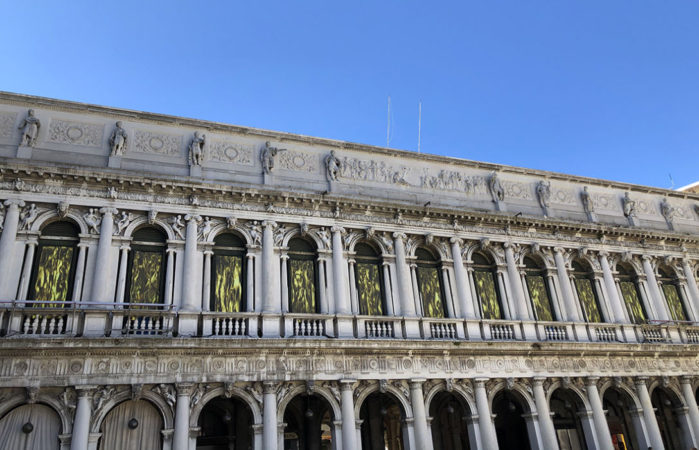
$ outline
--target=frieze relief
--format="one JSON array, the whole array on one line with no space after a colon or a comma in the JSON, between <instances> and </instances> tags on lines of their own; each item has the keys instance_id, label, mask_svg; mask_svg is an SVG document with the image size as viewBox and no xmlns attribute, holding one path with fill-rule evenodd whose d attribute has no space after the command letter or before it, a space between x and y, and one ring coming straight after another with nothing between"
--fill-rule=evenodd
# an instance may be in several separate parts
<instances>
[{"instance_id":1,"label":"frieze relief","mask_svg":"<svg viewBox=\"0 0 699 450\"><path fill-rule=\"evenodd\" d=\"M163 134L159 134L143 130L136 130L135 135L135 139L134 150L138 152L147 153L151 153L171 156L180 154L182 138L179 136Z\"/></svg>"},{"instance_id":2,"label":"frieze relief","mask_svg":"<svg viewBox=\"0 0 699 450\"><path fill-rule=\"evenodd\" d=\"M486 178L482 176L473 176L465 175L459 172L450 170L441 170L436 174L430 174L429 169L425 168L421 177L419 186L424 189L425 188L443 191L453 191L462 192L468 194L481 193L485 193L486 182Z\"/></svg>"},{"instance_id":3,"label":"frieze relief","mask_svg":"<svg viewBox=\"0 0 699 450\"><path fill-rule=\"evenodd\" d=\"M551 197L551 203L570 205L577 205L578 203L576 196L574 191L566 189L559 189L553 190L553 194Z\"/></svg>"},{"instance_id":4,"label":"frieze relief","mask_svg":"<svg viewBox=\"0 0 699 450\"><path fill-rule=\"evenodd\" d=\"M11 112L2 112L0 115L0 138L10 138L14 133L15 128L15 124L17 120L17 113Z\"/></svg>"},{"instance_id":5,"label":"frieze relief","mask_svg":"<svg viewBox=\"0 0 699 450\"><path fill-rule=\"evenodd\" d=\"M277 164L280 169L292 171L318 172L320 167L318 155L310 154L302 152L290 150L278 153L278 159Z\"/></svg>"},{"instance_id":6,"label":"frieze relief","mask_svg":"<svg viewBox=\"0 0 699 450\"><path fill-rule=\"evenodd\" d=\"M50 142L85 146L92 147L101 147L104 133L104 126L99 124L91 124L65 120L53 119L49 126L48 141Z\"/></svg>"},{"instance_id":7,"label":"frieze relief","mask_svg":"<svg viewBox=\"0 0 699 450\"><path fill-rule=\"evenodd\" d=\"M354 158L344 157L340 166L339 178L354 180L384 183L391 184L410 185L406 178L410 173L410 169L404 166L395 167L387 164L383 161L377 162L373 160L362 160Z\"/></svg>"},{"instance_id":8,"label":"frieze relief","mask_svg":"<svg viewBox=\"0 0 699 450\"><path fill-rule=\"evenodd\" d=\"M533 200L533 194L531 188L528 184L503 180L502 182L501 182L505 190L507 197L518 198L529 200Z\"/></svg>"},{"instance_id":9,"label":"frieze relief","mask_svg":"<svg viewBox=\"0 0 699 450\"><path fill-rule=\"evenodd\" d=\"M253 157L255 150L255 146L248 144L236 143L225 141L214 141L210 144L208 144L208 153L211 160L220 162L251 166L253 165Z\"/></svg>"}]
</instances>

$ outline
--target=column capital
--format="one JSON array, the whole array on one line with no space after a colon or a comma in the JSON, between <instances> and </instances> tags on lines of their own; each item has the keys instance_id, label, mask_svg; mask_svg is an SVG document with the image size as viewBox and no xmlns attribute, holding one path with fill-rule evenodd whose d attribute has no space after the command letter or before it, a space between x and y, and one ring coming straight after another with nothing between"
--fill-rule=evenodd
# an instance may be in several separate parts
<instances>
[{"instance_id":1,"label":"column capital","mask_svg":"<svg viewBox=\"0 0 699 450\"><path fill-rule=\"evenodd\" d=\"M276 396L278 385L278 383L273 381L267 381L263 382L263 394L275 394Z\"/></svg>"},{"instance_id":2,"label":"column capital","mask_svg":"<svg viewBox=\"0 0 699 450\"><path fill-rule=\"evenodd\" d=\"M264 220L266 221L262 221L261 225L265 228L269 228L268 227L272 230L273 230L278 226L276 222L271 220Z\"/></svg>"},{"instance_id":3,"label":"column capital","mask_svg":"<svg viewBox=\"0 0 699 450\"><path fill-rule=\"evenodd\" d=\"M641 255L641 259L645 262L651 262L655 259L653 256L644 254L645 255Z\"/></svg>"},{"instance_id":4,"label":"column capital","mask_svg":"<svg viewBox=\"0 0 699 450\"><path fill-rule=\"evenodd\" d=\"M538 376L532 378L532 384L535 386L543 386L543 384L547 378L546 377Z\"/></svg>"},{"instance_id":5,"label":"column capital","mask_svg":"<svg viewBox=\"0 0 699 450\"><path fill-rule=\"evenodd\" d=\"M17 199L6 199L3 204L8 207L13 208L25 207L25 203L23 200Z\"/></svg>"},{"instance_id":6,"label":"column capital","mask_svg":"<svg viewBox=\"0 0 699 450\"><path fill-rule=\"evenodd\" d=\"M634 383L636 386L640 386L642 385L645 387L647 387L647 382L649 379L649 377L645 376L637 376L639 377L634 377Z\"/></svg>"},{"instance_id":7,"label":"column capital","mask_svg":"<svg viewBox=\"0 0 699 450\"><path fill-rule=\"evenodd\" d=\"M472 381L476 387L484 387L486 382L487 382L491 379L487 378L474 378Z\"/></svg>"},{"instance_id":8,"label":"column capital","mask_svg":"<svg viewBox=\"0 0 699 450\"><path fill-rule=\"evenodd\" d=\"M602 250L598 251L598 257L606 258L610 256L610 253L606 250Z\"/></svg>"},{"instance_id":9,"label":"column capital","mask_svg":"<svg viewBox=\"0 0 699 450\"><path fill-rule=\"evenodd\" d=\"M568 250L562 247L556 246L557 247L553 247L553 249L554 253L562 256L566 254L568 251Z\"/></svg>"},{"instance_id":10,"label":"column capital","mask_svg":"<svg viewBox=\"0 0 699 450\"><path fill-rule=\"evenodd\" d=\"M516 250L517 246L518 245L509 241L507 241L502 244L504 249L509 251L513 251Z\"/></svg>"},{"instance_id":11,"label":"column capital","mask_svg":"<svg viewBox=\"0 0 699 450\"><path fill-rule=\"evenodd\" d=\"M330 231L333 233L338 233L342 235L344 235L347 233L346 229L338 225L333 225L332 227L331 225Z\"/></svg>"},{"instance_id":12,"label":"column capital","mask_svg":"<svg viewBox=\"0 0 699 450\"><path fill-rule=\"evenodd\" d=\"M194 221L197 224L202 221L202 217L199 215L192 215L188 214L184 216L184 219L189 225L190 221Z\"/></svg>"},{"instance_id":13,"label":"column capital","mask_svg":"<svg viewBox=\"0 0 699 450\"><path fill-rule=\"evenodd\" d=\"M98 387L99 386L93 385L80 385L74 387L75 391L76 391L79 398L82 397L91 397L94 393Z\"/></svg>"},{"instance_id":14,"label":"column capital","mask_svg":"<svg viewBox=\"0 0 699 450\"><path fill-rule=\"evenodd\" d=\"M459 246L462 246L464 241L461 238L457 237L452 237L448 240L451 244L455 244Z\"/></svg>"},{"instance_id":15,"label":"column capital","mask_svg":"<svg viewBox=\"0 0 699 450\"><path fill-rule=\"evenodd\" d=\"M115 208L111 207L102 207L104 208L100 208L99 211L103 216L112 216L117 214L118 212L119 211Z\"/></svg>"},{"instance_id":16,"label":"column capital","mask_svg":"<svg viewBox=\"0 0 699 450\"><path fill-rule=\"evenodd\" d=\"M679 377L680 383L681 384L687 384L691 385L692 379L692 377L688 375L683 375Z\"/></svg>"},{"instance_id":17,"label":"column capital","mask_svg":"<svg viewBox=\"0 0 699 450\"><path fill-rule=\"evenodd\" d=\"M586 386L593 386L593 384L596 388L598 382L600 379L600 377L598 376L589 376L585 378L585 382Z\"/></svg>"},{"instance_id":18,"label":"column capital","mask_svg":"<svg viewBox=\"0 0 699 450\"><path fill-rule=\"evenodd\" d=\"M351 392L354 388L354 384L358 380L352 379L341 379L339 381L341 389L341 390L345 391L350 390Z\"/></svg>"},{"instance_id":19,"label":"column capital","mask_svg":"<svg viewBox=\"0 0 699 450\"><path fill-rule=\"evenodd\" d=\"M420 388L421 390L423 383L427 382L425 378L414 378L409 380L409 384L411 389L415 389Z\"/></svg>"},{"instance_id":20,"label":"column capital","mask_svg":"<svg viewBox=\"0 0 699 450\"><path fill-rule=\"evenodd\" d=\"M407 239L407 235L405 233L399 232L394 232L393 235L394 240L399 241L404 241Z\"/></svg>"},{"instance_id":21,"label":"column capital","mask_svg":"<svg viewBox=\"0 0 699 450\"><path fill-rule=\"evenodd\" d=\"M185 396L189 397L193 392L195 388L195 384L193 383L178 383L175 385L177 392L177 396Z\"/></svg>"}]
</instances>

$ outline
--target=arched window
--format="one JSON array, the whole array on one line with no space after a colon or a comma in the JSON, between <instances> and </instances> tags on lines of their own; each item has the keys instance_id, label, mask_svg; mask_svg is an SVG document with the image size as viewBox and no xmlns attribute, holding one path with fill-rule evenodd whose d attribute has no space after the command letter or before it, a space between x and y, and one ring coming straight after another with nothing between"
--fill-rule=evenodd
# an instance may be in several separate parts
<instances>
[{"instance_id":1,"label":"arched window","mask_svg":"<svg viewBox=\"0 0 699 450\"><path fill-rule=\"evenodd\" d=\"M359 306L359 313L362 315L385 315L383 284L381 266L381 259L377 251L371 245L364 243L359 243L355 246L356 272L355 283L356 283Z\"/></svg>"},{"instance_id":2,"label":"arched window","mask_svg":"<svg viewBox=\"0 0 699 450\"><path fill-rule=\"evenodd\" d=\"M213 256L210 309L216 312L237 312L246 311L245 298L246 300L245 285L246 267L245 262L246 248L242 239L233 233L226 233L218 236L214 239Z\"/></svg>"},{"instance_id":3,"label":"arched window","mask_svg":"<svg viewBox=\"0 0 699 450\"><path fill-rule=\"evenodd\" d=\"M440 273L441 265L432 252L425 248L418 248L416 251L417 277L418 287L423 309L423 316L428 317L443 318L445 316L443 288Z\"/></svg>"},{"instance_id":4,"label":"arched window","mask_svg":"<svg viewBox=\"0 0 699 450\"><path fill-rule=\"evenodd\" d=\"M164 276L166 261L165 253L166 245L166 235L159 229L152 227L138 229L132 236L131 252L128 260L127 295L127 303L151 303L156 304L163 303L165 286Z\"/></svg>"},{"instance_id":5,"label":"arched window","mask_svg":"<svg viewBox=\"0 0 699 450\"><path fill-rule=\"evenodd\" d=\"M301 313L310 314L317 313L319 305L317 300L319 296L317 288L318 284L316 268L316 249L311 243L304 239L298 238L294 238L289 241L288 248L289 246L288 254L289 258L288 265L288 279L289 305L291 313Z\"/></svg>"},{"instance_id":6,"label":"arched window","mask_svg":"<svg viewBox=\"0 0 699 450\"><path fill-rule=\"evenodd\" d=\"M33 264L30 284L29 299L34 300L67 302L72 298L73 284L76 266L78 237L79 231L77 226L71 222L65 221L58 221L50 224L42 230L37 252Z\"/></svg>"},{"instance_id":7,"label":"arched window","mask_svg":"<svg viewBox=\"0 0 699 450\"><path fill-rule=\"evenodd\" d=\"M594 275L592 269L586 261L582 260L576 260L572 264L574 284L584 315L584 319L588 322L598 323L603 321L600 313L599 302L596 291L594 287Z\"/></svg>"},{"instance_id":8,"label":"arched window","mask_svg":"<svg viewBox=\"0 0 699 450\"><path fill-rule=\"evenodd\" d=\"M678 281L670 267L660 267L659 270L659 279L658 279L667 302L671 318L676 321L687 321L687 315L680 297L679 290Z\"/></svg>"},{"instance_id":9,"label":"arched window","mask_svg":"<svg viewBox=\"0 0 699 450\"><path fill-rule=\"evenodd\" d=\"M545 279L546 274L545 269L538 264L532 257L528 256L524 258L525 276L528 291L535 313L536 319L542 321L553 321L554 317L552 311L550 295Z\"/></svg>"},{"instance_id":10,"label":"arched window","mask_svg":"<svg viewBox=\"0 0 699 450\"><path fill-rule=\"evenodd\" d=\"M617 268L620 290L629 315L630 321L637 324L646 322L647 314L640 300L640 296L638 288L636 275L631 267L624 264L619 264Z\"/></svg>"},{"instance_id":11,"label":"arched window","mask_svg":"<svg viewBox=\"0 0 699 450\"><path fill-rule=\"evenodd\" d=\"M503 319L503 314L499 293L496 282L497 278L495 263L482 253L475 253L472 255L473 267L473 273L475 288L481 310L481 317L484 319Z\"/></svg>"}]
</instances>

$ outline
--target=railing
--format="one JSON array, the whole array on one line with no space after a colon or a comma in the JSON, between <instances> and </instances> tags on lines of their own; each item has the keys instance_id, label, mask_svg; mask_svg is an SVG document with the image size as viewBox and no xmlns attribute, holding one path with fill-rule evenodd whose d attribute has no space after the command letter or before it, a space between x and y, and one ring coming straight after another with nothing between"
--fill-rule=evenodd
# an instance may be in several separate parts
<instances>
[{"instance_id":1,"label":"railing","mask_svg":"<svg viewBox=\"0 0 699 450\"><path fill-rule=\"evenodd\" d=\"M285 337L326 337L328 332L333 329L331 325L333 317L325 315L288 314L284 316L285 326Z\"/></svg>"},{"instance_id":2,"label":"railing","mask_svg":"<svg viewBox=\"0 0 699 450\"><path fill-rule=\"evenodd\" d=\"M593 324L588 324L588 330L592 331L592 333L589 333L589 337L592 341L607 342L621 342L621 337L618 333L618 327L613 325Z\"/></svg>"},{"instance_id":3,"label":"railing","mask_svg":"<svg viewBox=\"0 0 699 450\"><path fill-rule=\"evenodd\" d=\"M483 333L483 338L486 340L512 340L516 339L515 328L515 324L497 321L482 321Z\"/></svg>"},{"instance_id":4,"label":"railing","mask_svg":"<svg viewBox=\"0 0 699 450\"><path fill-rule=\"evenodd\" d=\"M0 315L0 328L9 336L38 336L42 337L61 336L71 336L77 334L76 330L79 324L80 311L75 309L75 305L71 302L28 301L0 302L0 307L5 307Z\"/></svg>"},{"instance_id":5,"label":"railing","mask_svg":"<svg viewBox=\"0 0 699 450\"><path fill-rule=\"evenodd\" d=\"M463 337L463 320L451 319L440 319L424 318L421 320L422 334L422 338L443 339L458 339Z\"/></svg>"},{"instance_id":6,"label":"railing","mask_svg":"<svg viewBox=\"0 0 699 450\"><path fill-rule=\"evenodd\" d=\"M695 328L694 329L690 328L685 328L682 330L684 333L684 342L686 343L695 344L699 344L699 329Z\"/></svg>"},{"instance_id":7,"label":"railing","mask_svg":"<svg viewBox=\"0 0 699 450\"><path fill-rule=\"evenodd\" d=\"M120 306L129 306L129 309L118 309L111 311L112 317L112 325L111 336L115 336L115 334L129 335L148 336L168 335L172 334L175 315L170 309L170 305L163 306L167 309L151 309L156 305L150 304L132 304Z\"/></svg>"},{"instance_id":8,"label":"railing","mask_svg":"<svg viewBox=\"0 0 699 450\"><path fill-rule=\"evenodd\" d=\"M669 339L662 325L645 324L637 327L637 335L639 342L652 343L661 343L668 342Z\"/></svg>"},{"instance_id":9,"label":"railing","mask_svg":"<svg viewBox=\"0 0 699 450\"><path fill-rule=\"evenodd\" d=\"M236 336L240 337L245 336L257 337L257 314L253 313L230 313L208 312L202 314L202 336L219 336L223 337Z\"/></svg>"},{"instance_id":10,"label":"railing","mask_svg":"<svg viewBox=\"0 0 699 450\"><path fill-rule=\"evenodd\" d=\"M363 320L364 328L363 327L364 337L373 338L396 338L395 327L395 321L391 320L376 319L376 320ZM400 322L398 324L400 327Z\"/></svg>"},{"instance_id":11,"label":"railing","mask_svg":"<svg viewBox=\"0 0 699 450\"><path fill-rule=\"evenodd\" d=\"M543 323L545 324L537 324L543 331L543 336L540 334L540 339L550 341L566 341L570 340L566 324Z\"/></svg>"}]
</instances>

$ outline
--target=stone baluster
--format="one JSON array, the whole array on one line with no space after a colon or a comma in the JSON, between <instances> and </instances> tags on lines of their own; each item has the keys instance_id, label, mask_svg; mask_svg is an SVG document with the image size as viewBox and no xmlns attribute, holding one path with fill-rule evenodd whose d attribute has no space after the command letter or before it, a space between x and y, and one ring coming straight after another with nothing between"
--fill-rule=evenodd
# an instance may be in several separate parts
<instances>
[{"instance_id":1,"label":"stone baluster","mask_svg":"<svg viewBox=\"0 0 699 450\"><path fill-rule=\"evenodd\" d=\"M557 450L559 447L556 433L552 419L547 399L543 387L543 383L546 379L542 377L535 377L532 381L533 392L536 405L543 443L547 450Z\"/></svg>"},{"instance_id":2,"label":"stone baluster","mask_svg":"<svg viewBox=\"0 0 699 450\"><path fill-rule=\"evenodd\" d=\"M195 386L191 383L181 383L176 385L177 393L174 430L173 443L173 450L189 450L189 432L190 410L190 397L193 392Z\"/></svg>"},{"instance_id":3,"label":"stone baluster","mask_svg":"<svg viewBox=\"0 0 699 450\"><path fill-rule=\"evenodd\" d=\"M601 448L604 449L613 449L611 436L602 403L597 386L597 383L600 377L589 377L585 380L588 399L591 407L596 435Z\"/></svg>"},{"instance_id":4,"label":"stone baluster","mask_svg":"<svg viewBox=\"0 0 699 450\"><path fill-rule=\"evenodd\" d=\"M403 233L394 233L394 249L396 257L396 270L399 299L401 306L401 311L403 316L412 317L416 316L415 304L412 287L412 280L409 266L406 259L405 246L406 235Z\"/></svg>"},{"instance_id":5,"label":"stone baluster","mask_svg":"<svg viewBox=\"0 0 699 450\"><path fill-rule=\"evenodd\" d=\"M554 258L556 266L559 283L561 287L562 295L565 306L565 320L575 322L579 322L580 318L570 280L564 258L565 249L559 247L554 247Z\"/></svg>"},{"instance_id":6,"label":"stone baluster","mask_svg":"<svg viewBox=\"0 0 699 450\"><path fill-rule=\"evenodd\" d=\"M356 441L356 431L354 411L353 390L353 385L356 380L340 380L341 394L342 426L342 437L343 449L353 449L357 448Z\"/></svg>"},{"instance_id":7,"label":"stone baluster","mask_svg":"<svg viewBox=\"0 0 699 450\"><path fill-rule=\"evenodd\" d=\"M619 323L624 323L625 319L624 308L621 300L618 294L616 283L610 267L608 259L609 255L605 252L599 252L599 259L603 274L603 278L609 303L611 307L614 322Z\"/></svg>"},{"instance_id":8,"label":"stone baluster","mask_svg":"<svg viewBox=\"0 0 699 450\"><path fill-rule=\"evenodd\" d=\"M485 388L485 382L488 380L484 378L476 378L474 381L474 388L476 405L478 417L478 421L481 435L481 439L484 450L498 450L497 434L496 433L491 413L488 399L488 395Z\"/></svg>"},{"instance_id":9,"label":"stone baluster","mask_svg":"<svg viewBox=\"0 0 699 450\"><path fill-rule=\"evenodd\" d=\"M664 449L664 446L655 414L655 410L652 404L650 396L646 385L647 377L639 377L635 379L636 391L642 406L643 414L651 445L655 449Z\"/></svg>"},{"instance_id":10,"label":"stone baluster","mask_svg":"<svg viewBox=\"0 0 699 450\"><path fill-rule=\"evenodd\" d=\"M12 291L10 276L12 272L11 268L14 263L14 250L19 221L20 207L24 207L24 202L20 200L10 199L4 202L6 211L3 229L0 235L0 300L5 300L14 299L15 292Z\"/></svg>"},{"instance_id":11,"label":"stone baluster","mask_svg":"<svg viewBox=\"0 0 699 450\"><path fill-rule=\"evenodd\" d=\"M656 312L657 319L664 320L670 320L668 313L666 303L663 296L661 295L657 280L652 265L652 257L645 255L642 258L643 269L646 276L650 297L649 299Z\"/></svg>"},{"instance_id":12,"label":"stone baluster","mask_svg":"<svg viewBox=\"0 0 699 450\"><path fill-rule=\"evenodd\" d=\"M278 446L277 433L277 384L273 382L263 382L263 443L262 447L266 450L277 450Z\"/></svg>"},{"instance_id":13,"label":"stone baluster","mask_svg":"<svg viewBox=\"0 0 699 450\"><path fill-rule=\"evenodd\" d=\"M514 256L514 244L507 242L503 244L505 250L505 254L507 266L507 272L515 309L515 315L514 319L521 320L530 320L523 287L520 277L520 275Z\"/></svg>"},{"instance_id":14,"label":"stone baluster","mask_svg":"<svg viewBox=\"0 0 699 450\"><path fill-rule=\"evenodd\" d=\"M413 409L415 436L415 448L426 450L432 449L432 443L429 437L429 433L427 425L427 418L425 408L423 392L422 386L425 380L423 379L414 379L410 381L410 390L411 404Z\"/></svg>"},{"instance_id":15,"label":"stone baluster","mask_svg":"<svg viewBox=\"0 0 699 450\"><path fill-rule=\"evenodd\" d=\"M114 208L105 207L99 210L102 215L98 245L95 260L92 287L91 291L92 301L102 303L110 303L113 299L111 296L112 291L108 289L111 264L111 252L114 222L113 217L118 211Z\"/></svg>"},{"instance_id":16,"label":"stone baluster","mask_svg":"<svg viewBox=\"0 0 699 450\"><path fill-rule=\"evenodd\" d=\"M459 305L462 318L471 319L475 319L474 305L468 280L468 276L464 266L461 251L462 240L457 238L450 238L452 257L454 264L454 273L458 303Z\"/></svg>"}]
</instances>

